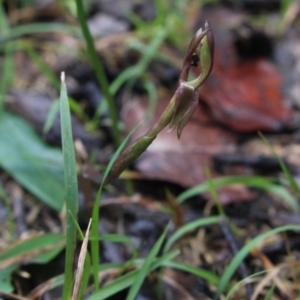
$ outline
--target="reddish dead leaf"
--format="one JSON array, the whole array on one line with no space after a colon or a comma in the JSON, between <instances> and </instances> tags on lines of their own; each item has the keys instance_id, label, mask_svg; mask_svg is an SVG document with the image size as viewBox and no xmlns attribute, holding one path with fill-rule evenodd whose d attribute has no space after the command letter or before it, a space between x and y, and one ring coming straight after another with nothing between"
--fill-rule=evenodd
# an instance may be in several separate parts
<instances>
[{"instance_id":1,"label":"reddish dead leaf","mask_svg":"<svg viewBox=\"0 0 300 300\"><path fill-rule=\"evenodd\" d=\"M219 20L212 23L212 28L215 34L215 57L213 70L207 81L200 90L200 97L210 108L212 117L219 122L224 124L234 130L246 132L260 130L275 131L281 129L285 121L290 117L291 111L285 106L281 91L282 79L280 74L273 63L264 58L259 58L243 61L238 57L233 45L233 38L229 31L222 29L222 21Z\"/></svg>"}]
</instances>

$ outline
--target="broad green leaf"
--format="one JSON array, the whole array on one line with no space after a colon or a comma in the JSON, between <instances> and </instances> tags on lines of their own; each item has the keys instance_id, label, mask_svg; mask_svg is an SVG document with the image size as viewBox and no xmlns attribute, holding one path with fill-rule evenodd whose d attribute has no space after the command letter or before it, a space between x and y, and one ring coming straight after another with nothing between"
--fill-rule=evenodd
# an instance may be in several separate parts
<instances>
[{"instance_id":1,"label":"broad green leaf","mask_svg":"<svg viewBox=\"0 0 300 300\"><path fill-rule=\"evenodd\" d=\"M5 170L17 181L39 199L58 211L62 208L64 198L64 185L62 159L61 151L46 145L27 122L21 118L4 111L0 118L0 166Z\"/></svg>"},{"instance_id":2,"label":"broad green leaf","mask_svg":"<svg viewBox=\"0 0 300 300\"><path fill-rule=\"evenodd\" d=\"M12 272L14 272L16 268L16 266L11 266L0 270L0 290L7 293L12 293L14 290L14 288L12 284L11 279ZM2 299L1 297L0 299Z\"/></svg>"}]
</instances>

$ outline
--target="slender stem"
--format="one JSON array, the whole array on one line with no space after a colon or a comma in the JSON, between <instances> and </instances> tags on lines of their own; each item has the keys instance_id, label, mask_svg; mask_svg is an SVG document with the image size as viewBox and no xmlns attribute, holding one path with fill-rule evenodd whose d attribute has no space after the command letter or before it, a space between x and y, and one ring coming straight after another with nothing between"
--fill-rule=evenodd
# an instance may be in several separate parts
<instances>
[{"instance_id":1,"label":"slender stem","mask_svg":"<svg viewBox=\"0 0 300 300\"><path fill-rule=\"evenodd\" d=\"M175 103L175 98L174 95L163 113L158 121L145 135L146 136L151 137L155 136L156 137L158 133L162 131L171 121L173 116Z\"/></svg>"},{"instance_id":2,"label":"slender stem","mask_svg":"<svg viewBox=\"0 0 300 300\"><path fill-rule=\"evenodd\" d=\"M118 158L106 180L105 184L110 182L115 179L136 159L147 149L156 138L157 134L163 130L172 120L175 103L175 97L173 97L158 121L147 133L139 138L130 145Z\"/></svg>"}]
</instances>

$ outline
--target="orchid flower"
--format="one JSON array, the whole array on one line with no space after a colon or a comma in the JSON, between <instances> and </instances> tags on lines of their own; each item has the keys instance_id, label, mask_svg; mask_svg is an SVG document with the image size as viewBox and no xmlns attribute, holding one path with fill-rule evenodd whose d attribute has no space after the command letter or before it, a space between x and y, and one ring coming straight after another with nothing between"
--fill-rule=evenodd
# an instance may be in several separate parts
<instances>
[{"instance_id":1,"label":"orchid flower","mask_svg":"<svg viewBox=\"0 0 300 300\"><path fill-rule=\"evenodd\" d=\"M209 25L206 21L204 32L201 27L197 32L193 39L192 39L184 59L183 66L179 80L179 85L175 93L175 103L173 116L169 127L171 131L177 127L177 133L178 139L180 138L182 131L189 121L197 108L199 99L198 90L208 77L212 69L213 63L214 39ZM193 80L187 81L190 69L198 66L199 62L201 67L201 72L199 76Z\"/></svg>"},{"instance_id":2,"label":"orchid flower","mask_svg":"<svg viewBox=\"0 0 300 300\"><path fill-rule=\"evenodd\" d=\"M209 25L206 21L204 30L199 29L191 41L183 61L183 66L179 80L179 85L174 95L158 121L148 132L139 138L126 148L116 160L107 178L106 183L118 177L129 165L132 162L142 154L155 139L157 135L169 124L169 131L171 131L177 127L177 135L179 140L183 129L188 123L195 111L199 102L198 90L208 77L213 67L214 41L213 35ZM188 77L190 69L199 65L200 63L201 71L199 76L192 80L188 81Z\"/></svg>"}]
</instances>

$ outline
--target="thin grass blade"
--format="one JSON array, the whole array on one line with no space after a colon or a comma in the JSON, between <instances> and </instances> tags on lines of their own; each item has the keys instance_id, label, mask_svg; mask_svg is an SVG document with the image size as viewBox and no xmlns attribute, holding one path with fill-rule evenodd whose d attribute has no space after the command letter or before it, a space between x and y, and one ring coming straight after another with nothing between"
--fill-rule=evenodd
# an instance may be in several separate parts
<instances>
[{"instance_id":1,"label":"thin grass blade","mask_svg":"<svg viewBox=\"0 0 300 300\"><path fill-rule=\"evenodd\" d=\"M208 182L208 185L210 193L214 201L218 211L219 215L225 217L226 215L224 210L219 199L218 194L215 187L214 182L212 178L211 173L208 167L209 166L205 166L205 171Z\"/></svg>"},{"instance_id":2,"label":"thin grass blade","mask_svg":"<svg viewBox=\"0 0 300 300\"><path fill-rule=\"evenodd\" d=\"M107 298L132 285L136 279L139 273L139 270L135 270L118 278L111 283L110 283L102 288L101 289L101 290L96 292L92 295L87 298L87 300L102 300ZM156 259L155 260L151 265L150 271L152 271L161 266L166 261L174 259L179 253L179 251L173 251L171 252L166 254ZM135 265L140 265L145 261L143 260L137 260Z\"/></svg>"},{"instance_id":3,"label":"thin grass blade","mask_svg":"<svg viewBox=\"0 0 300 300\"><path fill-rule=\"evenodd\" d=\"M283 186L276 184L276 180L275 178L259 176L245 175L241 176L227 176L219 178L214 179L213 182L215 187L225 186L238 183L247 185L247 186L260 188L277 195L285 200L291 207L294 211L299 212L300 210L300 206L296 199L292 196L288 189ZM180 194L177 198L178 203L182 203L189 198L200 194L209 191L209 183L208 181L193 187Z\"/></svg>"},{"instance_id":4,"label":"thin grass blade","mask_svg":"<svg viewBox=\"0 0 300 300\"><path fill-rule=\"evenodd\" d=\"M77 177L75 153L73 143L71 120L67 92L65 82L65 76L63 72L61 78L60 108L61 128L64 168L65 190L65 200L66 210L71 212L67 214L66 245L65 274L65 279L63 289L63 293L62 300L69 300L72 290L74 270L73 268L77 235L76 234L76 226L73 221L72 216L77 218L78 206L78 190Z\"/></svg>"},{"instance_id":5,"label":"thin grass blade","mask_svg":"<svg viewBox=\"0 0 300 300\"><path fill-rule=\"evenodd\" d=\"M261 234L256 237L247 244L242 248L240 250L238 253L232 260L225 270L220 280L220 281L216 295L214 299L216 300L220 298L220 296L227 287L230 280L232 276L240 264L249 253L254 246L261 241L266 238L277 233L290 230L293 231L299 231L300 229L300 225L284 225L286 226L281 226L268 231Z\"/></svg>"},{"instance_id":6,"label":"thin grass blade","mask_svg":"<svg viewBox=\"0 0 300 300\"><path fill-rule=\"evenodd\" d=\"M262 133L259 133L259 135L263 141L267 144L276 158L277 158L281 168L285 175L290 185L299 197L300 195L300 188L286 166L281 158L276 152L274 148L271 144L264 136Z\"/></svg>"},{"instance_id":7,"label":"thin grass blade","mask_svg":"<svg viewBox=\"0 0 300 300\"><path fill-rule=\"evenodd\" d=\"M110 93L108 81L103 67L99 59L98 54L95 48L92 36L89 29L86 18L85 11L82 0L75 0L76 5L77 9L77 14L78 18L82 31L84 37L87 45L88 55L96 74L97 79L100 85L107 103L108 108L111 120L112 120L112 130L114 138L115 145L119 147L121 140L121 135L118 128L118 117L114 101L111 93Z\"/></svg>"},{"instance_id":8,"label":"thin grass blade","mask_svg":"<svg viewBox=\"0 0 300 300\"><path fill-rule=\"evenodd\" d=\"M5 96L8 89L9 88L14 76L14 58L12 44L7 42L4 46L4 59L2 63L3 68L2 68L1 72L0 89L0 116L4 108ZM5 33L9 34L11 29L9 25L9 22L6 16L5 9L2 3L0 1L0 28L2 28L1 34Z\"/></svg>"},{"instance_id":9,"label":"thin grass blade","mask_svg":"<svg viewBox=\"0 0 300 300\"><path fill-rule=\"evenodd\" d=\"M232 294L244 283L248 281L248 280L265 273L269 271L268 270L264 270L259 272L258 272L251 275L236 283L230 290L227 294L225 300L229 300Z\"/></svg>"},{"instance_id":10,"label":"thin grass blade","mask_svg":"<svg viewBox=\"0 0 300 300\"><path fill-rule=\"evenodd\" d=\"M62 24L51 22L41 22L39 23L30 23L12 27L8 33L8 31L4 31L2 35L0 37L0 44L13 39L19 38L25 35L30 34L44 33L53 32L65 33L77 36L77 37L81 37L80 31L77 26Z\"/></svg>"},{"instance_id":11,"label":"thin grass blade","mask_svg":"<svg viewBox=\"0 0 300 300\"><path fill-rule=\"evenodd\" d=\"M147 275L151 270L151 265L156 257L165 239L165 237L169 228L169 224L162 234L149 253L144 263L141 268L138 272L135 280L129 291L128 296L127 294L126 300L134 300L143 282Z\"/></svg>"},{"instance_id":12,"label":"thin grass blade","mask_svg":"<svg viewBox=\"0 0 300 300\"><path fill-rule=\"evenodd\" d=\"M275 286L276 286L274 282L271 287L267 293L264 299L265 300L271 300L274 292Z\"/></svg>"},{"instance_id":13,"label":"thin grass blade","mask_svg":"<svg viewBox=\"0 0 300 300\"><path fill-rule=\"evenodd\" d=\"M223 217L219 216L216 216L212 217L208 217L193 221L188 223L181 227L177 230L169 237L167 242L164 248L164 253L166 253L171 247L175 242L187 233L196 229L200 227L209 225L213 224L217 224L221 221Z\"/></svg>"},{"instance_id":14,"label":"thin grass blade","mask_svg":"<svg viewBox=\"0 0 300 300\"><path fill-rule=\"evenodd\" d=\"M98 235L99 212L99 207L103 186L105 181L107 177L118 157L123 150L128 141L131 136L137 129L141 123L135 126L121 144L113 156L108 165L104 173L101 184L97 193L93 208L92 217L92 222L91 233L92 237L97 237ZM94 281L94 285L95 291L99 289L98 275L99 269L99 242L96 240L92 240L91 245L91 252L92 264Z\"/></svg>"},{"instance_id":15,"label":"thin grass blade","mask_svg":"<svg viewBox=\"0 0 300 300\"><path fill-rule=\"evenodd\" d=\"M193 274L208 281L213 284L217 285L219 282L219 276L215 275L215 274L204 269L189 265L185 263L175 261L171 261L169 260L164 262L161 264L165 267L168 267L186 272L192 274Z\"/></svg>"}]
</instances>

